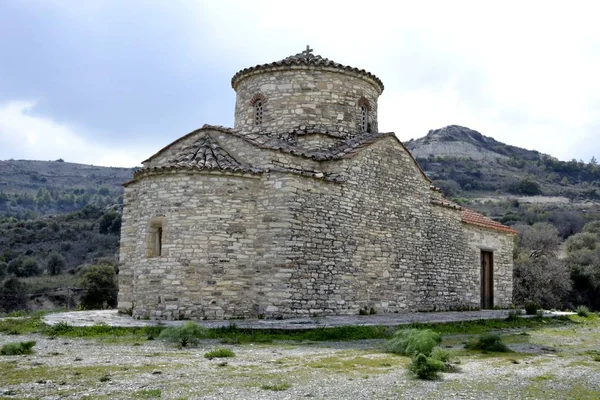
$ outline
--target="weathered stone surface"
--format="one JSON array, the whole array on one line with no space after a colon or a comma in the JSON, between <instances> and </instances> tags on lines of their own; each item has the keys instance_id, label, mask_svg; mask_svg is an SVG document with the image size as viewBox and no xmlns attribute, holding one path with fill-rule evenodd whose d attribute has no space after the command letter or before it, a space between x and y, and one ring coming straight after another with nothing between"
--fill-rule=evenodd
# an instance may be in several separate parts
<instances>
[{"instance_id":1,"label":"weathered stone surface","mask_svg":"<svg viewBox=\"0 0 600 400\"><path fill-rule=\"evenodd\" d=\"M121 246L119 309L131 309L135 318L178 319L265 318L357 314L361 308L382 313L416 310L478 309L480 302L480 252L494 251L495 306L509 306L512 294L512 251L514 232L493 226L467 224L460 207L444 199L425 176L404 146L393 135L376 132L377 97L382 89L365 74L338 70L329 66L268 70L250 74L237 82L236 130L207 126L188 134L151 157L125 188ZM261 127L251 125L246 111L258 89L267 99ZM361 132L359 102L365 97L371 104L371 132Z\"/></svg>"}]
</instances>

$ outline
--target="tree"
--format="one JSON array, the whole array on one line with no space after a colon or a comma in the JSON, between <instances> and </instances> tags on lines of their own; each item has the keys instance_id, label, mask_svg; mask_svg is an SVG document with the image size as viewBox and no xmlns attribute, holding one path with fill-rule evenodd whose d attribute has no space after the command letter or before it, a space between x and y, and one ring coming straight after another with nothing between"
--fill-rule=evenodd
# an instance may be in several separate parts
<instances>
[{"instance_id":1,"label":"tree","mask_svg":"<svg viewBox=\"0 0 600 400\"><path fill-rule=\"evenodd\" d=\"M0 294L0 309L4 312L11 312L17 310L23 310L27 308L27 300L28 298L26 285L17 278L16 277L12 277L6 280L5 280L1 287Z\"/></svg>"},{"instance_id":2,"label":"tree","mask_svg":"<svg viewBox=\"0 0 600 400\"><path fill-rule=\"evenodd\" d=\"M120 232L121 224L121 215L115 211L111 210L102 216L99 221L99 232L103 234L114 233L116 234Z\"/></svg>"},{"instance_id":3,"label":"tree","mask_svg":"<svg viewBox=\"0 0 600 400\"><path fill-rule=\"evenodd\" d=\"M23 260L22 267L20 275L16 275L18 276L23 277L28 277L40 275L42 271L37 262L34 258L30 257L28 257Z\"/></svg>"},{"instance_id":4,"label":"tree","mask_svg":"<svg viewBox=\"0 0 600 400\"><path fill-rule=\"evenodd\" d=\"M0 261L0 280L1 282L8 273L8 265L6 262L2 261Z\"/></svg>"},{"instance_id":5,"label":"tree","mask_svg":"<svg viewBox=\"0 0 600 400\"><path fill-rule=\"evenodd\" d=\"M91 266L85 270L82 276L82 287L84 290L82 297L82 306L89 309L95 309L114 308L117 303L118 288L115 271L113 266L106 264L101 265L95 265Z\"/></svg>"},{"instance_id":6,"label":"tree","mask_svg":"<svg viewBox=\"0 0 600 400\"><path fill-rule=\"evenodd\" d=\"M570 269L571 277L573 284L572 301L577 304L585 305L592 309L600 310L600 221L593 221L584 226L582 232L572 236L566 241L567 257L567 263Z\"/></svg>"},{"instance_id":7,"label":"tree","mask_svg":"<svg viewBox=\"0 0 600 400\"><path fill-rule=\"evenodd\" d=\"M558 230L553 226L547 223L537 223L532 226L522 226L516 227L520 232L515 250L514 273L514 290L513 295L515 303L522 304L529 302L534 302L545 308L564 308L571 286L569 269L563 261L557 258L559 247L561 243Z\"/></svg>"},{"instance_id":8,"label":"tree","mask_svg":"<svg viewBox=\"0 0 600 400\"><path fill-rule=\"evenodd\" d=\"M48 259L46 267L47 273L50 275L59 275L64 268L66 264L65 258L59 253L55 251L52 251Z\"/></svg>"}]
</instances>

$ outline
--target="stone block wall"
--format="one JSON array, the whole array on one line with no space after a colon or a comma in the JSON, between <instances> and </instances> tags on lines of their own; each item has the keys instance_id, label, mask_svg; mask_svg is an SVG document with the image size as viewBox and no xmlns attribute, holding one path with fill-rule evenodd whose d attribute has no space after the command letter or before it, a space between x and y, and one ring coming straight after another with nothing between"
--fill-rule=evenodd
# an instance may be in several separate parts
<instances>
[{"instance_id":1,"label":"stone block wall","mask_svg":"<svg viewBox=\"0 0 600 400\"><path fill-rule=\"evenodd\" d=\"M322 132L329 131L347 137L360 134L361 116L359 101L363 98L370 104L369 121L372 132L377 132L377 101L381 92L379 86L373 81L356 73L330 68L300 66L290 70L275 70L252 74L242 79L236 86L235 129L246 132L257 133L275 132L280 133L302 128L318 126ZM251 101L259 94L264 96L262 125L255 125L255 109Z\"/></svg>"},{"instance_id":2,"label":"stone block wall","mask_svg":"<svg viewBox=\"0 0 600 400\"><path fill-rule=\"evenodd\" d=\"M410 156L394 138L388 137L373 143L354 156L335 161L321 162L272 150L260 149L234 135L218 131L204 131L197 134L211 134L235 159L265 168L274 165L337 173L346 179L341 184L291 173L269 171L258 175L204 171L191 173L181 171L141 177L125 189L121 247L119 309L133 309L133 316L166 319L186 318L279 317L343 314L357 314L360 309L374 308L378 313L406 311L478 308L480 299L480 249L494 250L496 306L510 305L512 295L512 236L464 224L459 209L433 204L431 187ZM149 235L157 218L163 219L163 251L160 257L149 257L147 249ZM148 166L159 166L196 136L192 135L152 160Z\"/></svg>"},{"instance_id":3,"label":"stone block wall","mask_svg":"<svg viewBox=\"0 0 600 400\"><path fill-rule=\"evenodd\" d=\"M478 295L481 282L480 269L475 267L480 266L481 250L493 252L493 276L494 298L494 307L506 308L512 306L513 272L513 251L515 236L512 234L486 229L473 225L464 224L463 227L467 240L468 245L465 251L469 260L469 265L474 266L475 283L476 289L474 289Z\"/></svg>"}]
</instances>

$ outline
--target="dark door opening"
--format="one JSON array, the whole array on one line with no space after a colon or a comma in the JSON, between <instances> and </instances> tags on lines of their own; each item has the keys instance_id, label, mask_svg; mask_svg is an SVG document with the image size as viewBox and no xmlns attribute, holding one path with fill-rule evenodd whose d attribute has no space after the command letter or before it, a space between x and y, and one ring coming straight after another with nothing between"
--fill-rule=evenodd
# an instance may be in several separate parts
<instances>
[{"instance_id":1,"label":"dark door opening","mask_svg":"<svg viewBox=\"0 0 600 400\"><path fill-rule=\"evenodd\" d=\"M493 309L494 305L493 292L493 252L487 251L481 251L481 309Z\"/></svg>"}]
</instances>

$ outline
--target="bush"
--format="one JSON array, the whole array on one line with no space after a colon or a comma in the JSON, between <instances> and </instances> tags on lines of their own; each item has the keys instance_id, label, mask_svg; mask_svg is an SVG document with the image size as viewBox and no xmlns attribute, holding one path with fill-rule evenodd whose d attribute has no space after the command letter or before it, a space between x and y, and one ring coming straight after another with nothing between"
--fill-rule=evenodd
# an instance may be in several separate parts
<instances>
[{"instance_id":1,"label":"bush","mask_svg":"<svg viewBox=\"0 0 600 400\"><path fill-rule=\"evenodd\" d=\"M65 258L62 255L55 251L52 251L48 259L46 266L47 273L50 275L58 275L65 268L66 262Z\"/></svg>"},{"instance_id":2,"label":"bush","mask_svg":"<svg viewBox=\"0 0 600 400\"><path fill-rule=\"evenodd\" d=\"M162 330L159 336L159 339L174 343L175 343L180 347L185 347L189 345L194 345L198 343L199 339L207 337L208 333L207 329L192 322L187 322L185 325L176 327L170 327Z\"/></svg>"},{"instance_id":3,"label":"bush","mask_svg":"<svg viewBox=\"0 0 600 400\"><path fill-rule=\"evenodd\" d=\"M219 358L235 357L235 353L232 350L224 348L217 348L219 349L212 350L204 354L204 357L208 359Z\"/></svg>"},{"instance_id":4,"label":"bush","mask_svg":"<svg viewBox=\"0 0 600 400\"><path fill-rule=\"evenodd\" d=\"M5 343L0 350L0 355L14 355L29 354L33 353L32 347L37 343L34 341L28 341L26 342L21 342Z\"/></svg>"},{"instance_id":5,"label":"bush","mask_svg":"<svg viewBox=\"0 0 600 400\"><path fill-rule=\"evenodd\" d=\"M436 377L439 372L444 370L445 366L443 362L426 356L421 353L412 359L412 362L408 366L408 370L419 378L422 379L432 379Z\"/></svg>"},{"instance_id":6,"label":"bush","mask_svg":"<svg viewBox=\"0 0 600 400\"><path fill-rule=\"evenodd\" d=\"M472 340L468 342L465 346L466 349L486 351L489 352L508 352L510 351L507 346L503 343L501 338L499 335L493 334L488 333L480 336L477 340Z\"/></svg>"},{"instance_id":7,"label":"bush","mask_svg":"<svg viewBox=\"0 0 600 400\"><path fill-rule=\"evenodd\" d=\"M410 356L416 355L420 353L429 356L434 347L438 346L441 342L441 338L440 334L429 329L400 329L394 333L393 337L389 341L386 347L388 352L398 354Z\"/></svg>"},{"instance_id":8,"label":"bush","mask_svg":"<svg viewBox=\"0 0 600 400\"><path fill-rule=\"evenodd\" d=\"M577 315L583 317L587 317L591 314L590 313L589 309L585 306L581 305L582 306L578 306L576 310Z\"/></svg>"},{"instance_id":9,"label":"bush","mask_svg":"<svg viewBox=\"0 0 600 400\"><path fill-rule=\"evenodd\" d=\"M4 261L0 261L0 282L8 273L8 264L5 262Z\"/></svg>"},{"instance_id":10,"label":"bush","mask_svg":"<svg viewBox=\"0 0 600 400\"><path fill-rule=\"evenodd\" d=\"M507 319L505 320L510 321L514 321L520 318L519 317L521 314L522 316L522 311L520 310L510 310Z\"/></svg>"},{"instance_id":11,"label":"bush","mask_svg":"<svg viewBox=\"0 0 600 400\"><path fill-rule=\"evenodd\" d=\"M23 310L27 309L28 291L27 286L16 277L12 277L4 281L4 282L0 288L0 311L7 312L11 312L17 310Z\"/></svg>"},{"instance_id":12,"label":"bush","mask_svg":"<svg viewBox=\"0 0 600 400\"><path fill-rule=\"evenodd\" d=\"M440 361L446 364L450 362L451 360L451 356L449 352L439 347L435 347L432 351L431 353L431 357L432 359Z\"/></svg>"},{"instance_id":13,"label":"bush","mask_svg":"<svg viewBox=\"0 0 600 400\"><path fill-rule=\"evenodd\" d=\"M117 303L118 286L116 280L116 275L113 267L109 265L93 265L84 271L82 278L82 287L84 291L81 302L83 307L87 309L95 309L114 308Z\"/></svg>"},{"instance_id":14,"label":"bush","mask_svg":"<svg viewBox=\"0 0 600 400\"><path fill-rule=\"evenodd\" d=\"M536 315L539 309L539 307L537 303L533 302L527 302L524 307L527 315Z\"/></svg>"}]
</instances>

